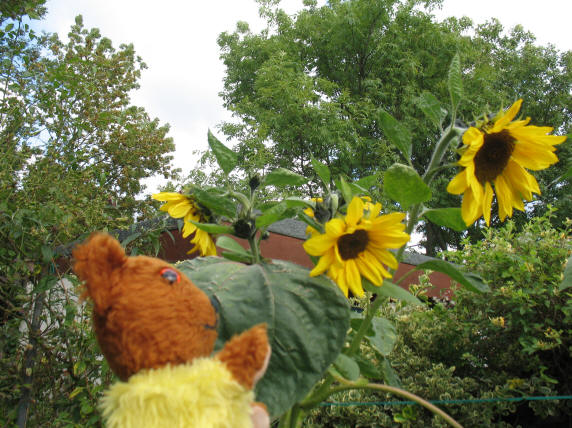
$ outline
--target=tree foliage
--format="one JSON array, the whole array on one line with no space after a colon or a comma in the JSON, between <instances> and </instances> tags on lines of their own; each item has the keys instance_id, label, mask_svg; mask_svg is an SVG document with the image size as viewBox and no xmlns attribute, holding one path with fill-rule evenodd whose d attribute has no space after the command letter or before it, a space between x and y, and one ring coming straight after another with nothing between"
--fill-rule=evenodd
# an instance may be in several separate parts
<instances>
[{"instance_id":1,"label":"tree foliage","mask_svg":"<svg viewBox=\"0 0 572 428\"><path fill-rule=\"evenodd\" d=\"M143 109L130 104L129 93L138 88L138 80L145 65L130 45L122 45L117 49L96 29L85 29L80 15L68 33L69 41L64 43L55 35L35 33L30 23L44 14L44 0L1 2L0 9L0 240L0 318L2 333L0 348L1 377L0 382L0 425L58 425L80 421L96 423L95 392L110 375L101 364L84 310L73 298L73 285L64 281L67 265L60 260L62 246L95 229L126 227L137 218L147 217L150 205L136 196L144 190L141 179L157 174L172 178L170 163L174 144L166 135L169 127L149 117Z\"/></svg>"},{"instance_id":2,"label":"tree foliage","mask_svg":"<svg viewBox=\"0 0 572 428\"><path fill-rule=\"evenodd\" d=\"M226 106L238 120L222 124L221 128L228 138L238 140L237 149L243 170L248 174L274 167L285 167L307 176L313 176L309 159L313 156L329 166L335 175L340 174L355 179L382 171L398 159L397 151L389 145L383 118L389 114L412 131L412 163L418 169L425 167L439 131L439 119L446 117L428 118L423 112L423 102L446 103L448 96L447 70L454 55L459 52L461 69L464 76L466 100L457 115L467 124L488 110L494 114L500 105L508 105L518 98L525 98L523 115L532 117L534 123L552 126L560 133L569 132L572 116L572 58L570 52L561 53L551 46L543 47L534 45L534 36L518 25L508 33L496 19L477 27L467 18L437 21L429 10L439 5L440 1L353 0L349 1L332 1L321 7L308 1L304 9L292 17L268 2L260 2L262 15L267 18L267 28L255 35L244 22L238 23L235 32L220 34L221 57L227 70L221 95ZM557 152L562 160L558 167L540 175L543 196L536 212L542 212L548 200L561 207L561 222L570 212L570 198L565 196L570 183L559 179L569 167L570 150L565 145ZM427 224L425 248L428 254L458 243L461 235ZM455 197L436 190L430 205L434 207L451 206ZM434 183L434 189L444 189L447 176ZM383 184L380 179L373 191L382 196Z\"/></svg>"}]
</instances>

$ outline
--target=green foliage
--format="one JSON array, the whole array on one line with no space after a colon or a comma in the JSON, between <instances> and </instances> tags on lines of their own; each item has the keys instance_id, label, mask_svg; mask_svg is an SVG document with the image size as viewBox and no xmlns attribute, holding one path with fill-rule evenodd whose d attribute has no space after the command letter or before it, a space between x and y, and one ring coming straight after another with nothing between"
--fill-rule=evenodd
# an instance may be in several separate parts
<instances>
[{"instance_id":1,"label":"green foliage","mask_svg":"<svg viewBox=\"0 0 572 428\"><path fill-rule=\"evenodd\" d=\"M415 170L411 167L400 164L393 164L390 168L385 171L384 178L384 190L387 196L399 203L403 210L407 210L412 205L419 204L428 201L431 197L431 190Z\"/></svg>"},{"instance_id":2,"label":"green foliage","mask_svg":"<svg viewBox=\"0 0 572 428\"><path fill-rule=\"evenodd\" d=\"M520 97L525 100L522 115L532 117L534 124L555 127L558 133L569 132L572 121L572 56L570 52L559 52L553 47L536 46L534 36L518 26L507 32L496 19L475 27L468 18L437 21L429 12L439 1L353 0L329 2L319 7L312 1L294 16L288 16L272 2L263 3L267 27L259 33L252 32L244 22L235 31L220 34L218 41L223 62L227 68L222 95L225 105L237 120L222 124L221 129L227 136L238 140L239 166L247 176L278 167L289 169L311 179L304 191L312 197L321 180L312 167L312 157L329 167L333 176L343 176L352 181L383 171L403 156L418 171L425 170L445 119L455 117L468 124L487 111L509 105ZM559 165L538 174L542 192L539 201L514 218L518 224L535 215L544 213L548 202L560 208L553 224L562 224L572 211L570 180L564 174L571 168L569 143L558 146ZM461 232L430 223L422 223L418 228L426 235L422 243L428 256L460 244ZM459 197L445 193L446 184L453 176L452 170L433 183L431 200L426 203L428 208L445 208L458 205ZM379 176L372 196L387 206ZM477 224L468 231L476 240L481 232ZM444 109L451 98L454 108ZM442 161L454 161L449 154Z\"/></svg>"},{"instance_id":3,"label":"green foliage","mask_svg":"<svg viewBox=\"0 0 572 428\"><path fill-rule=\"evenodd\" d=\"M149 117L142 108L130 105L129 92L138 88L138 80L145 65L128 44L116 48L95 29L85 29L79 16L70 30L68 43L61 42L56 35L37 35L26 22L28 18L37 19L45 12L42 0L10 1L0 4L0 242L0 314L2 334L0 345L0 425L5 426L98 426L100 419L96 407L97 398L111 377L96 348L86 309L73 298L75 286L64 280L69 270L69 243L96 229L121 229L125 231L123 241L134 253L145 241L146 250L158 248L158 236L131 229L134 219L148 217L154 210L151 204L137 196L145 189L140 180L158 174L172 178L169 153L175 147L167 136L168 127Z\"/></svg>"},{"instance_id":4,"label":"green foliage","mask_svg":"<svg viewBox=\"0 0 572 428\"><path fill-rule=\"evenodd\" d=\"M255 264L250 266L231 262L218 258L210 257L180 263L177 267L190 278L211 297L215 298L220 304L217 349L233 336L258 323L267 323L272 352L268 371L256 387L257 399L264 402L273 416L279 416L304 397L338 355L344 343L349 321L349 307L347 301L336 285L323 276L313 278L308 275L308 270L291 263L275 260L270 263Z\"/></svg>"},{"instance_id":5,"label":"green foliage","mask_svg":"<svg viewBox=\"0 0 572 428\"><path fill-rule=\"evenodd\" d=\"M569 290L559 290L564 263L572 250L569 235L570 229L558 230L552 228L548 215L527 223L522 231L517 231L513 222L498 230L489 229L482 240L472 245L467 240L459 251L447 253L447 259L464 265L484 278L492 290L486 294L475 293L462 289L455 290L454 306L438 303L431 307L410 306L398 307L382 306L382 314L396 324L398 341L389 358L400 378L404 389L428 399L439 400L568 395L572 394L572 385L569 374L572 369L572 295ZM570 423L571 401L558 401L500 402L446 405L442 407L464 426L566 426ZM320 426L446 426L445 422L417 407L387 406L327 407L313 413L310 422ZM361 392L353 392L331 397L329 401L395 401L393 396Z\"/></svg>"}]
</instances>

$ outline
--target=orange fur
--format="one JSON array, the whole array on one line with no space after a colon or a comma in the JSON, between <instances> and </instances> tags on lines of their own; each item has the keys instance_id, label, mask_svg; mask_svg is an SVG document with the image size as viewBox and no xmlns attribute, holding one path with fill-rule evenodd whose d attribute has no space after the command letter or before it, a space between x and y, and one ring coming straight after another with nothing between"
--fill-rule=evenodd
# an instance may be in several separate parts
<instances>
[{"instance_id":1,"label":"orange fur","mask_svg":"<svg viewBox=\"0 0 572 428\"><path fill-rule=\"evenodd\" d=\"M119 242L109 235L96 233L74 250L74 269L80 279L85 282L85 291L82 297L90 298L94 302L93 315L95 332L102 351L113 371L124 381L141 369L158 368L168 364L176 365L191 361L195 358L209 356L213 349L216 338L216 314L207 296L180 272L180 282L172 284L160 274L163 268L176 269L160 259L142 256L127 257ZM266 370L270 353L266 326L261 324L231 339L215 357L223 362L239 383L250 389ZM255 403L253 419L267 420L263 417L266 412L263 404ZM260 426L267 426L266 421Z\"/></svg>"},{"instance_id":2,"label":"orange fur","mask_svg":"<svg viewBox=\"0 0 572 428\"><path fill-rule=\"evenodd\" d=\"M259 324L245 332L232 338L216 356L216 358L224 362L237 381L248 389L252 389L261 370L265 369L265 365L268 354L270 350L267 337L267 329L265 324Z\"/></svg>"}]
</instances>

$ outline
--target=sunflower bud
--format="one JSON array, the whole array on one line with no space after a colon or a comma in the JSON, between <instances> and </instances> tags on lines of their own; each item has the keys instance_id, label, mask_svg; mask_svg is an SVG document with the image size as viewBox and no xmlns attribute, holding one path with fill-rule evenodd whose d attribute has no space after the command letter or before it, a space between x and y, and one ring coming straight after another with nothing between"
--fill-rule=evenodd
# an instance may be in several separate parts
<instances>
[{"instance_id":1,"label":"sunflower bud","mask_svg":"<svg viewBox=\"0 0 572 428\"><path fill-rule=\"evenodd\" d=\"M240 219L233 224L234 231L234 235L240 238L244 239L248 239L252 237L256 231L255 224L254 226L254 221L250 220Z\"/></svg>"},{"instance_id":2,"label":"sunflower bud","mask_svg":"<svg viewBox=\"0 0 572 428\"><path fill-rule=\"evenodd\" d=\"M249 186L251 190L252 191L256 190L259 186L261 182L259 176L257 175L253 175L249 180Z\"/></svg>"}]
</instances>

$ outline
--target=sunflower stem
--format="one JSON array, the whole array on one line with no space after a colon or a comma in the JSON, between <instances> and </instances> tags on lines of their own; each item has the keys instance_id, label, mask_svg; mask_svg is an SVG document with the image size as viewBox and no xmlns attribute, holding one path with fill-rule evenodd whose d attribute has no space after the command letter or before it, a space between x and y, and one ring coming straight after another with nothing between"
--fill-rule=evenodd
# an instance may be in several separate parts
<instances>
[{"instance_id":1,"label":"sunflower stem","mask_svg":"<svg viewBox=\"0 0 572 428\"><path fill-rule=\"evenodd\" d=\"M256 236L251 236L248 240L251 252L254 258L254 263L258 265L261 261L260 252L258 242Z\"/></svg>"},{"instance_id":2,"label":"sunflower stem","mask_svg":"<svg viewBox=\"0 0 572 428\"><path fill-rule=\"evenodd\" d=\"M459 132L453 122L441 137L436 145L429 164L423 176L423 180L428 186L433 179L435 175L434 170L438 169L441 162L452 140L458 136Z\"/></svg>"},{"instance_id":3,"label":"sunflower stem","mask_svg":"<svg viewBox=\"0 0 572 428\"><path fill-rule=\"evenodd\" d=\"M368 330L372 320L375 314L383 302L383 299L378 297L372 302L368 306L366 314L359 328L350 345L348 354L351 356L355 354L359 349L362 340Z\"/></svg>"},{"instance_id":4,"label":"sunflower stem","mask_svg":"<svg viewBox=\"0 0 572 428\"><path fill-rule=\"evenodd\" d=\"M424 407L433 413L440 416L448 423L452 426L458 428L462 428L462 426L449 415L438 407L416 395L402 389L383 384L370 383L366 384L358 382L350 381L341 377L336 377L337 381L343 384L330 390L330 395L347 390L356 389L364 389L377 390L390 393L404 398L414 402Z\"/></svg>"},{"instance_id":5,"label":"sunflower stem","mask_svg":"<svg viewBox=\"0 0 572 428\"><path fill-rule=\"evenodd\" d=\"M426 185L430 185L436 174L441 169L440 164L452 140L460 134L460 130L454 126L454 120L437 143L434 150L429 164L422 178ZM405 232L410 235L419 219L422 206L422 204L414 204L409 211L408 220ZM407 245L406 242L398 251L396 255L397 260L400 262Z\"/></svg>"}]
</instances>

